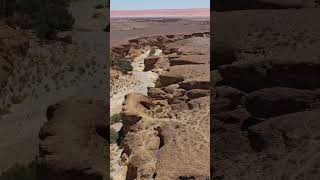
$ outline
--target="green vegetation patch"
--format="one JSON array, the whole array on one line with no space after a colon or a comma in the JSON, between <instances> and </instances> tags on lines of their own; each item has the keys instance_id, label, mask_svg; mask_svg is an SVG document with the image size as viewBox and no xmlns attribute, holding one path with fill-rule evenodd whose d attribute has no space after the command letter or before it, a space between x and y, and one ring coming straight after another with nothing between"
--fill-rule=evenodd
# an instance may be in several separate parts
<instances>
[{"instance_id":1,"label":"green vegetation patch","mask_svg":"<svg viewBox=\"0 0 320 180\"><path fill-rule=\"evenodd\" d=\"M73 25L75 20L72 16L68 10L69 4L70 2L67 0L53 0L55 1L49 0L17 0L16 4L17 16L15 17L15 21L21 28L28 29L32 29L36 32L39 37L44 38L50 38L54 37L58 31L67 31L72 30Z\"/></svg>"},{"instance_id":2,"label":"green vegetation patch","mask_svg":"<svg viewBox=\"0 0 320 180\"><path fill-rule=\"evenodd\" d=\"M155 54L156 52L156 48L152 48L150 51L149 56L151 56Z\"/></svg>"},{"instance_id":3,"label":"green vegetation patch","mask_svg":"<svg viewBox=\"0 0 320 180\"><path fill-rule=\"evenodd\" d=\"M112 128L110 128L110 144L118 143L117 142L117 141L119 137L119 136L116 130Z\"/></svg>"},{"instance_id":4,"label":"green vegetation patch","mask_svg":"<svg viewBox=\"0 0 320 180\"><path fill-rule=\"evenodd\" d=\"M161 88L162 87L159 77L155 82L155 88Z\"/></svg>"},{"instance_id":5,"label":"green vegetation patch","mask_svg":"<svg viewBox=\"0 0 320 180\"><path fill-rule=\"evenodd\" d=\"M122 122L122 113L115 113L117 114L113 114L110 119L110 124L112 124Z\"/></svg>"},{"instance_id":6,"label":"green vegetation patch","mask_svg":"<svg viewBox=\"0 0 320 180\"><path fill-rule=\"evenodd\" d=\"M115 69L123 73L123 74L127 74L128 72L133 70L133 68L131 64L131 63L132 62L127 59L123 58L123 59L118 60L114 62L114 65Z\"/></svg>"}]
</instances>

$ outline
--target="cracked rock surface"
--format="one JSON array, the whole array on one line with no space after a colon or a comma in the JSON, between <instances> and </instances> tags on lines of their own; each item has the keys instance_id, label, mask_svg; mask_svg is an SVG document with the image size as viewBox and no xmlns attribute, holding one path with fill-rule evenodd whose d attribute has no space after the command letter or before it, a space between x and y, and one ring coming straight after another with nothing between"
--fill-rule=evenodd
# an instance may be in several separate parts
<instances>
[{"instance_id":1,"label":"cracked rock surface","mask_svg":"<svg viewBox=\"0 0 320 180\"><path fill-rule=\"evenodd\" d=\"M211 72L213 77L211 107L212 111L211 118L213 122L212 147L213 151L212 158L213 178L223 180L235 179L240 180L275 180L279 179L294 180L301 180L306 179L315 180L319 178L318 150L320 142L316 132L319 122L317 118L319 111L319 81L314 77L319 77L320 73L319 64L319 35L320 26L312 21L312 18L320 17L318 8L304 8L302 4L300 9L288 9L293 1L272 1L266 0L258 2L274 3L278 8L245 8L233 11L215 12L215 37L213 43L213 52ZM281 3L287 7L284 9L278 7ZM299 4L308 2L306 1L294 1Z\"/></svg>"}]
</instances>

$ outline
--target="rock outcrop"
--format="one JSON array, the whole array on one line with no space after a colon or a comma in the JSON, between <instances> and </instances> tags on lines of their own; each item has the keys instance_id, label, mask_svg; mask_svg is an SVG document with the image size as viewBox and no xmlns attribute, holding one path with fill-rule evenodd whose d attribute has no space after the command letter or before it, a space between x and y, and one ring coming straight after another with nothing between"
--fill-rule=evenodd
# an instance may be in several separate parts
<instances>
[{"instance_id":1,"label":"rock outcrop","mask_svg":"<svg viewBox=\"0 0 320 180\"><path fill-rule=\"evenodd\" d=\"M47 122L44 124L39 133L40 142L39 149L39 178L43 180L52 180L56 179L65 180L75 179L84 180L104 180L109 176L107 164L107 153L109 152L108 143L108 134L105 116L105 107L103 101L83 98L70 98L49 107L47 111Z\"/></svg>"},{"instance_id":2,"label":"rock outcrop","mask_svg":"<svg viewBox=\"0 0 320 180\"><path fill-rule=\"evenodd\" d=\"M163 74L162 73L159 77L159 80L162 86L166 86L178 83L179 82L180 82L184 81L184 77L182 75L175 72L167 72Z\"/></svg>"},{"instance_id":3,"label":"rock outcrop","mask_svg":"<svg viewBox=\"0 0 320 180\"><path fill-rule=\"evenodd\" d=\"M123 110L124 150L122 155L123 159L128 159L124 163L128 169L126 178L139 180L150 179L160 180L175 179L201 179L205 180L210 178L210 158L209 154L210 150L210 138L209 117L210 97L209 40L206 33L197 33L190 35L169 35L162 37L157 37L131 40L132 43L148 46L155 46L160 49L165 55L162 60L169 63L160 62L161 59L156 56L151 56L145 59L145 69L159 73L159 85L156 87L149 87L147 96L141 94L131 93L126 95L122 110Z\"/></svg>"},{"instance_id":4,"label":"rock outcrop","mask_svg":"<svg viewBox=\"0 0 320 180\"><path fill-rule=\"evenodd\" d=\"M148 71L154 69L157 62L159 61L160 57L156 56L150 56L144 59L144 64L145 66L144 71Z\"/></svg>"},{"instance_id":5,"label":"rock outcrop","mask_svg":"<svg viewBox=\"0 0 320 180\"><path fill-rule=\"evenodd\" d=\"M282 63L280 59L275 59L273 60L268 60L256 62L241 62L223 66L219 67L219 72L223 78L224 83L240 89L246 91L253 91L258 89L272 87L277 86L281 87L302 88L316 88L320 86L319 80L317 81L316 77L320 76L320 65L318 61L306 62L293 62L289 60Z\"/></svg>"},{"instance_id":6,"label":"rock outcrop","mask_svg":"<svg viewBox=\"0 0 320 180\"><path fill-rule=\"evenodd\" d=\"M246 99L246 107L250 113L256 117L261 117L265 118L277 116L290 113L303 111L313 108L319 100L320 96L320 90L304 90L288 88L280 87L274 87L267 89L261 89L253 92L248 95Z\"/></svg>"},{"instance_id":7,"label":"rock outcrop","mask_svg":"<svg viewBox=\"0 0 320 180\"><path fill-rule=\"evenodd\" d=\"M209 57L209 32L202 32L200 33L195 33L183 35L168 35L149 37L142 37L130 40L128 42L121 45L113 46L111 49L111 75L110 79L111 87L111 95L118 91L119 88L119 84L129 84L125 82L130 80L114 68L114 61L121 59L127 59L130 61L142 54L150 50L160 49L164 53L163 57L152 55L149 56L144 59L144 71L153 71L160 74L159 80L163 86L165 86L186 80L181 74L186 74L187 68L191 68L191 71L194 71L193 76L201 75L201 76L205 75L208 80L210 75L205 73L201 73L201 71L207 71L208 66L205 64ZM193 69L198 69L198 74L195 74L196 71L192 70ZM198 65L199 68L192 66L188 65ZM185 55L176 55L182 53ZM177 65L181 65L182 66L174 67ZM169 72L162 73L162 72L167 71ZM180 73L182 69L183 73ZM176 47L181 47L177 49Z\"/></svg>"},{"instance_id":8,"label":"rock outcrop","mask_svg":"<svg viewBox=\"0 0 320 180\"><path fill-rule=\"evenodd\" d=\"M211 69L212 83L211 118L213 122L211 141L213 152L211 156L213 161L212 166L213 179L265 180L280 179L298 180L303 179L317 179L319 175L319 167L315 165L318 155L317 151L319 140L315 137L318 124L317 119L319 108L319 90L320 85L316 79L320 76L319 61L319 53L318 48L320 44L319 38L320 26L307 19L320 17L319 11L314 8L307 9L307 3L312 1L286 1L258 0L256 1L239 1L241 10L229 12L224 10L237 10L226 1L216 1L222 6L216 7L225 12L216 12L214 16L216 18L214 31L215 35L213 42L213 65ZM296 8L302 8L287 10L281 8ZM265 10L273 7L279 10ZM257 9L248 11L243 9Z\"/></svg>"},{"instance_id":9,"label":"rock outcrop","mask_svg":"<svg viewBox=\"0 0 320 180\"><path fill-rule=\"evenodd\" d=\"M263 150L263 154L265 154L264 163L256 163L256 168L262 169L264 165L265 171L261 171L261 174L269 175L272 171L272 178L279 179L284 177L294 179L317 179L319 176L318 158L319 154L318 135L320 126L318 120L320 113L319 109L315 109L317 110L298 112L272 118L251 128L252 133L250 140L251 144L253 144L258 148ZM257 156L256 160L258 160Z\"/></svg>"},{"instance_id":10,"label":"rock outcrop","mask_svg":"<svg viewBox=\"0 0 320 180\"><path fill-rule=\"evenodd\" d=\"M195 64L206 64L208 60L210 57L207 55L185 55L181 56L173 58L170 59L170 65L173 66L178 65Z\"/></svg>"}]
</instances>

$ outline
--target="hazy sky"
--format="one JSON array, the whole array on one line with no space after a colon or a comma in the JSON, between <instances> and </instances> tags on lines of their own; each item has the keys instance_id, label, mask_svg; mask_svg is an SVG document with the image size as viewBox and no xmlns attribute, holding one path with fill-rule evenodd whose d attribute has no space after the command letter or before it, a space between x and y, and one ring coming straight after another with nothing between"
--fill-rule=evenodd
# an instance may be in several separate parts
<instances>
[{"instance_id":1,"label":"hazy sky","mask_svg":"<svg viewBox=\"0 0 320 180\"><path fill-rule=\"evenodd\" d=\"M134 10L155 9L175 9L194 8L209 8L210 6L210 0L110 0L111 2L111 10Z\"/></svg>"}]
</instances>

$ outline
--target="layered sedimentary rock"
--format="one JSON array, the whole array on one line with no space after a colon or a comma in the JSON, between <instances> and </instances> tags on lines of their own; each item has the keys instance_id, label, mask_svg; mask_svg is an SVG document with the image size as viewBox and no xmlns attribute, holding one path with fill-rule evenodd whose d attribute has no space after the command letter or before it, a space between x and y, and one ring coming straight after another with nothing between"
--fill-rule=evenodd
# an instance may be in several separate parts
<instances>
[{"instance_id":1,"label":"layered sedimentary rock","mask_svg":"<svg viewBox=\"0 0 320 180\"><path fill-rule=\"evenodd\" d=\"M318 122L317 118L319 109L319 82L316 77L320 76L319 61L319 53L318 48L320 44L319 38L320 26L311 19L320 16L319 10L311 8L312 9L270 10L250 10L215 12L216 23L214 31L215 35L213 47L213 65L211 71L213 81L212 86L212 117L213 122L212 147L213 170L212 174L214 179L234 179L245 180L250 179L257 180L286 179L294 180L307 179L317 179L319 175L319 168L316 164L318 156L317 150L319 142L316 131ZM303 3L308 1L266 1L259 2L277 5L288 3Z\"/></svg>"},{"instance_id":2,"label":"layered sedimentary rock","mask_svg":"<svg viewBox=\"0 0 320 180\"><path fill-rule=\"evenodd\" d=\"M209 115L210 100L209 39L206 33L196 33L189 35L170 35L161 37L143 38L136 40L132 40L129 42L137 44L141 47L149 46L149 42L154 46L162 50L161 58L157 58L157 55L145 59L147 70L153 71L159 74L159 84L155 87L149 87L147 95L132 93L126 95L122 110L123 110L124 151L122 155L123 163L128 167L126 179L154 179L158 180L177 179L201 179L205 180L210 178L210 158L209 154L210 150L210 127ZM162 62L157 61L153 62L154 59L162 59ZM150 66L147 61L152 61Z\"/></svg>"},{"instance_id":3,"label":"layered sedimentary rock","mask_svg":"<svg viewBox=\"0 0 320 180\"><path fill-rule=\"evenodd\" d=\"M167 35L163 36L145 37L138 38L130 40L126 43L121 45L113 46L111 50L111 60L113 61L118 60L122 58L130 56L130 58L133 58L140 54L142 49L151 49L152 47L156 47L163 50L165 52L167 52L167 54L171 54L170 51L178 53L179 52L175 50L174 46L178 47L173 43L177 41L180 42L176 42L180 44L186 44L190 38L194 38L199 37L208 37L210 33L208 32L203 32L201 33L197 33L182 35ZM207 48L208 48L208 44L202 44L204 43L201 44ZM197 48L201 50L201 47L197 47ZM179 47L183 48L183 45ZM133 55L135 51L136 55ZM199 41L203 40L200 38ZM182 39L183 41L178 41Z\"/></svg>"},{"instance_id":4,"label":"layered sedimentary rock","mask_svg":"<svg viewBox=\"0 0 320 180\"><path fill-rule=\"evenodd\" d=\"M173 59L178 57L190 59L188 61L191 59L198 62L197 64L204 64L205 59L209 59L207 51L202 53L200 52L209 48L209 43L208 39L202 37L209 37L209 32L203 32L201 33L195 33L183 35L168 35L149 37L143 37L130 40L127 43L111 47L111 78L110 76L111 84L111 94L113 94L121 89L120 85L124 86L127 84L133 83L129 76L124 76L119 72L115 70L114 64L116 60L125 59L131 61L140 55L150 50L157 49L161 49L166 56L165 57L151 56L144 59L144 64L145 66L144 71L166 71L169 66L171 62L170 59L172 59L172 66L180 64L181 65L187 65L191 64L187 62L175 63L178 60L173 60ZM164 79L169 79L170 83L172 81L176 83L183 79L172 74L172 77L169 72L167 75L163 73ZM201 46L190 47L184 46L188 44L193 44L189 42L196 43ZM183 56L179 55L176 55L182 52L186 55ZM180 50L174 48L176 47L180 47Z\"/></svg>"}]
</instances>

